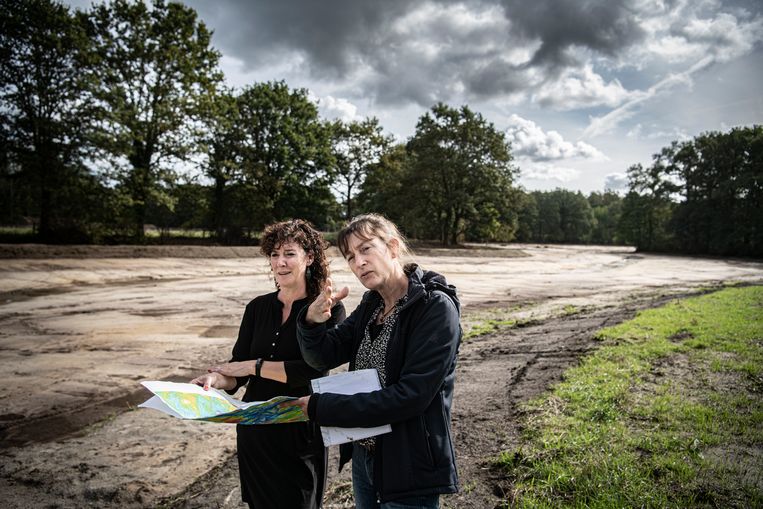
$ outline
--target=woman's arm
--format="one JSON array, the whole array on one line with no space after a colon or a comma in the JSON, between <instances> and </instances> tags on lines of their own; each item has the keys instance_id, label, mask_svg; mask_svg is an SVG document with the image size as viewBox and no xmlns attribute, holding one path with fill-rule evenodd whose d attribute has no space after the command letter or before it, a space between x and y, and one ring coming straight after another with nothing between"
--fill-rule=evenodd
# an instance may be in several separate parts
<instances>
[{"instance_id":1,"label":"woman's arm","mask_svg":"<svg viewBox=\"0 0 763 509\"><path fill-rule=\"evenodd\" d=\"M322 372L311 367L302 359L285 361L262 361L259 376L283 383L288 383L293 386L301 386L308 385L310 380L322 376ZM246 361L232 362L210 368L209 371L238 379L256 375L256 366L258 359ZM344 320L345 312L343 304L339 301L331 310L331 317L326 323L327 328L333 328L335 324Z\"/></svg>"},{"instance_id":2,"label":"woman's arm","mask_svg":"<svg viewBox=\"0 0 763 509\"><path fill-rule=\"evenodd\" d=\"M326 323L308 324L306 317L310 307L303 308L297 317L297 339L303 358L308 365L319 371L326 371L350 361L352 353L355 333L356 323L359 318L360 311L364 306L365 297L359 306L345 319L332 328L327 327Z\"/></svg>"},{"instance_id":3,"label":"woman's arm","mask_svg":"<svg viewBox=\"0 0 763 509\"><path fill-rule=\"evenodd\" d=\"M460 336L459 313L453 301L442 292L434 292L421 318L417 319L406 342L406 351L399 379L394 383L378 391L354 395L314 394L309 398L309 402L301 401L307 407L309 418L324 426L355 427L370 427L402 421L423 413L437 394L446 378L454 369Z\"/></svg>"},{"instance_id":4,"label":"woman's arm","mask_svg":"<svg viewBox=\"0 0 763 509\"><path fill-rule=\"evenodd\" d=\"M231 378L235 380L246 379L250 376L256 376L256 366L258 359L236 362L231 362L209 368L209 373L217 373ZM262 361L259 376L284 383L288 380L284 361Z\"/></svg>"},{"instance_id":5,"label":"woman's arm","mask_svg":"<svg viewBox=\"0 0 763 509\"><path fill-rule=\"evenodd\" d=\"M313 367L303 359L285 362L285 370L289 384L296 387L305 385L309 385L311 380L325 375L327 370L320 370ZM342 302L335 304L331 311L331 317L326 323L327 330L331 330L338 324L343 322L347 316Z\"/></svg>"}]
</instances>

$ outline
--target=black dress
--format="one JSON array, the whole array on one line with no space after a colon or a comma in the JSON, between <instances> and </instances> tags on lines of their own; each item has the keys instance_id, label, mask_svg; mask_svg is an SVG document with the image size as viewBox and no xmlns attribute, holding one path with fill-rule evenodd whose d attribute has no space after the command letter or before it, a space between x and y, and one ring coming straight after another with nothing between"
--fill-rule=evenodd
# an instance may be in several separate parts
<instances>
[{"instance_id":1,"label":"black dress","mask_svg":"<svg viewBox=\"0 0 763 509\"><path fill-rule=\"evenodd\" d=\"M325 486L327 458L318 426L310 422L267 425L237 425L237 446L242 498L244 502L257 509L282 508L319 508ZM281 325L283 305L277 298L278 291L255 298L247 305L233 352L232 361L243 361L261 358L267 361L284 361L287 383L252 376L237 378L237 388L248 382L243 401L264 401L279 395L302 397L309 394L309 381L325 374L310 367L303 361L296 338L296 316L308 302L307 298L294 301L287 321ZM332 317L327 324L331 326L345 319L345 309L339 302L332 310Z\"/></svg>"}]
</instances>

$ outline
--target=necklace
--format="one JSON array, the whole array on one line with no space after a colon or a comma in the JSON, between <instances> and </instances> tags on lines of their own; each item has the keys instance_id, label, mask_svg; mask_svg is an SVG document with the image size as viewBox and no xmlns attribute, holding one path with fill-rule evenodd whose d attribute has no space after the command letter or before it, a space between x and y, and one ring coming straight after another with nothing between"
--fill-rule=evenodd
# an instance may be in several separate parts
<instances>
[{"instance_id":1,"label":"necklace","mask_svg":"<svg viewBox=\"0 0 763 509\"><path fill-rule=\"evenodd\" d=\"M372 321L378 325L384 324L387 317L393 313L397 306L397 302L387 311L383 301L377 309L375 319Z\"/></svg>"},{"instance_id":2,"label":"necklace","mask_svg":"<svg viewBox=\"0 0 763 509\"><path fill-rule=\"evenodd\" d=\"M377 324L385 323L384 322L398 307L407 300L407 295L404 295L394 303L389 310L386 309L386 305L383 301L379 307L377 313Z\"/></svg>"},{"instance_id":3,"label":"necklace","mask_svg":"<svg viewBox=\"0 0 763 509\"><path fill-rule=\"evenodd\" d=\"M382 320L383 320L393 312L397 305L397 303L396 303L388 310L382 309L382 313L380 317L381 319Z\"/></svg>"}]
</instances>

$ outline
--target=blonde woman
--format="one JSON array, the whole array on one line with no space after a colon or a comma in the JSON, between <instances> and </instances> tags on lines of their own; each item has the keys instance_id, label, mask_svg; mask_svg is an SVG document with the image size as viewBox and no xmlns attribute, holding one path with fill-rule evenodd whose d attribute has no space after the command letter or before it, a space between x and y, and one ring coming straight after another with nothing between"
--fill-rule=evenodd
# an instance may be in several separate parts
<instances>
[{"instance_id":1,"label":"blonde woman","mask_svg":"<svg viewBox=\"0 0 763 509\"><path fill-rule=\"evenodd\" d=\"M357 307L345 321L333 328L328 324L333 306L347 296L348 288L335 292L329 279L323 291L298 317L298 340L305 360L315 369L328 370L349 361L351 369L375 368L379 374L382 390L349 396L323 393L301 398L299 402L312 422L325 426L366 427L391 424L391 433L341 446L341 465L352 459L353 489L357 508L439 508L439 495L458 491L458 481L450 425L450 416L457 352L460 341L459 304L454 288L439 274L401 263L408 247L396 226L384 217L374 214L355 217L338 235L338 245L353 273L368 290Z\"/></svg>"}]
</instances>

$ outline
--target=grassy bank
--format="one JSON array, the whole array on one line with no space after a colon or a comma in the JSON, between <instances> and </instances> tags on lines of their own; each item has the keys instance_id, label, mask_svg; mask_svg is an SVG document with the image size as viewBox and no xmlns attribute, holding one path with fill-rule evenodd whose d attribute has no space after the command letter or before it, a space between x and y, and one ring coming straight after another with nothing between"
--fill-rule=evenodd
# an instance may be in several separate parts
<instances>
[{"instance_id":1,"label":"grassy bank","mask_svg":"<svg viewBox=\"0 0 763 509\"><path fill-rule=\"evenodd\" d=\"M676 301L662 308L641 312L634 320L600 331L601 348L570 371L550 395L529 404L524 410L524 445L518 450L503 452L497 462L515 487L506 503L508 507L763 507L763 287L731 288L696 298Z\"/></svg>"}]
</instances>

